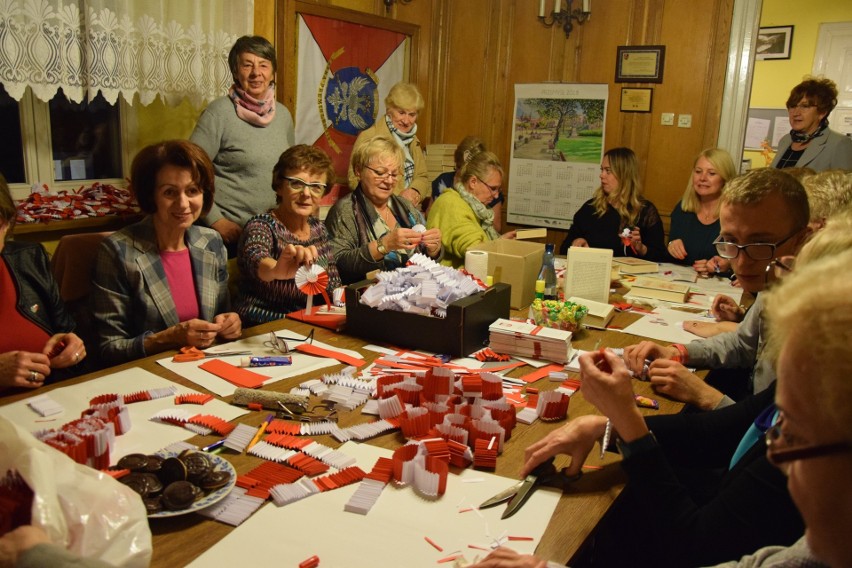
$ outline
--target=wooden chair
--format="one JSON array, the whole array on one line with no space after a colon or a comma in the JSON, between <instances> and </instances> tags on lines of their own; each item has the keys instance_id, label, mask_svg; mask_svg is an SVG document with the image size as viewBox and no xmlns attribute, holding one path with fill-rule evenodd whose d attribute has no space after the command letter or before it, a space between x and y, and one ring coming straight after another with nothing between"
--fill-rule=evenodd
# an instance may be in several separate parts
<instances>
[{"instance_id":1,"label":"wooden chair","mask_svg":"<svg viewBox=\"0 0 852 568\"><path fill-rule=\"evenodd\" d=\"M51 260L52 274L57 283L62 298L70 315L74 318L77 325L76 332L87 346L89 369L95 369L101 367L96 359L97 349L97 336L88 298L91 288L92 275L97 252L101 241L112 232L97 232L66 235L61 238Z\"/></svg>"}]
</instances>

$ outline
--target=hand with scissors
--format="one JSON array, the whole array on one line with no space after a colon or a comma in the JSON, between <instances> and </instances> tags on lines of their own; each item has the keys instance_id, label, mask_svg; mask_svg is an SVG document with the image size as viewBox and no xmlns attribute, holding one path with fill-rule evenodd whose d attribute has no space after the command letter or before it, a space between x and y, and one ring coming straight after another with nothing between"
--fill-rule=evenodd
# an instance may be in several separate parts
<instances>
[{"instance_id":1,"label":"hand with scissors","mask_svg":"<svg viewBox=\"0 0 852 568\"><path fill-rule=\"evenodd\" d=\"M583 387L582 392L586 399L600 410L603 415L588 415L575 418L559 429L553 431L541 440L528 447L525 452L525 463L521 473L526 475L559 453L571 456L571 464L563 470L566 475L575 475L581 472L582 466L595 444L602 440L607 427L607 417L611 418L613 427L622 439L629 440L639 438L648 432L641 414L636 406L629 371L620 357L608 350L582 354L579 359Z\"/></svg>"},{"instance_id":2,"label":"hand with scissors","mask_svg":"<svg viewBox=\"0 0 852 568\"><path fill-rule=\"evenodd\" d=\"M537 556L531 555L521 554L507 547L499 547L488 554L486 558L470 567L471 568L547 568L548 563Z\"/></svg>"},{"instance_id":3,"label":"hand with scissors","mask_svg":"<svg viewBox=\"0 0 852 568\"><path fill-rule=\"evenodd\" d=\"M554 458L550 458L539 464L526 475L524 479L514 484L507 489L496 494L479 505L480 509L492 507L508 501L505 511L501 514L501 520L510 517L520 509L538 487L545 486L553 487L564 490L570 483L579 479L581 474L566 475L564 470L557 470L553 464Z\"/></svg>"}]
</instances>

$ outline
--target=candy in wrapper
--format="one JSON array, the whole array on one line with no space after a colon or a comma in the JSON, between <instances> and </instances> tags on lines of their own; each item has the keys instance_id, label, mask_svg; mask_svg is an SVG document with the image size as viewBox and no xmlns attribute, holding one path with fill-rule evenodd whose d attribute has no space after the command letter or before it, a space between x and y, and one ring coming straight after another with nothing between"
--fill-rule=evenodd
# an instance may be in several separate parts
<instances>
[{"instance_id":1,"label":"candy in wrapper","mask_svg":"<svg viewBox=\"0 0 852 568\"><path fill-rule=\"evenodd\" d=\"M659 404L657 400L641 395L636 394L635 397L636 403L638 407L649 408L657 410L659 409Z\"/></svg>"}]
</instances>

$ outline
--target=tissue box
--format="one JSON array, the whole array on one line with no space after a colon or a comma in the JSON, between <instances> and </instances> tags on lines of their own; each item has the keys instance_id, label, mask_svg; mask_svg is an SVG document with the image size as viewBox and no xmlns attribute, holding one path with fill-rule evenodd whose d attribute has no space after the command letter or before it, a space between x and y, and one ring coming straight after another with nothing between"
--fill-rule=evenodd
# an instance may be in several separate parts
<instances>
[{"instance_id":1,"label":"tissue box","mask_svg":"<svg viewBox=\"0 0 852 568\"><path fill-rule=\"evenodd\" d=\"M459 357L468 355L482 348L489 337L489 326L497 319L510 317L510 287L505 284L496 284L487 290L456 301L448 306L446 319L388 310L378 310L360 303L361 292L374 282L364 281L346 286L345 292L347 320L346 333L367 340L386 342L395 346L413 349L419 349Z\"/></svg>"},{"instance_id":2,"label":"tissue box","mask_svg":"<svg viewBox=\"0 0 852 568\"><path fill-rule=\"evenodd\" d=\"M488 269L487 274L493 277L493 283L505 283L511 285L511 308L518 309L530 305L535 296L535 282L541 267L544 251L544 244L506 239L497 239L470 247L470 250L480 250L488 252Z\"/></svg>"}]
</instances>

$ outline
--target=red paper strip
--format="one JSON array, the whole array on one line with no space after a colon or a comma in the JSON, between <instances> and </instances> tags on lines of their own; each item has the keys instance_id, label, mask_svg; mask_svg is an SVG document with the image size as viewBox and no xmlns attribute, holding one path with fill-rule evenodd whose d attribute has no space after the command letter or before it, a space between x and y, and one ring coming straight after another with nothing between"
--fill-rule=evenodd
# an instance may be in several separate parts
<instances>
[{"instance_id":1,"label":"red paper strip","mask_svg":"<svg viewBox=\"0 0 852 568\"><path fill-rule=\"evenodd\" d=\"M212 359L200 365L198 367L235 385L246 388L259 388L266 381L270 379L268 377L230 364L224 361L217 359Z\"/></svg>"},{"instance_id":2,"label":"red paper strip","mask_svg":"<svg viewBox=\"0 0 852 568\"><path fill-rule=\"evenodd\" d=\"M564 365L552 364L540 368L519 378L525 382L530 383L534 382L548 376L552 372L560 372L564 370Z\"/></svg>"},{"instance_id":3,"label":"red paper strip","mask_svg":"<svg viewBox=\"0 0 852 568\"><path fill-rule=\"evenodd\" d=\"M365 365L366 361L362 359L350 356L350 355L333 350L319 347L312 344L303 343L296 346L296 350L300 352L316 356L331 358L350 365L358 367Z\"/></svg>"}]
</instances>

